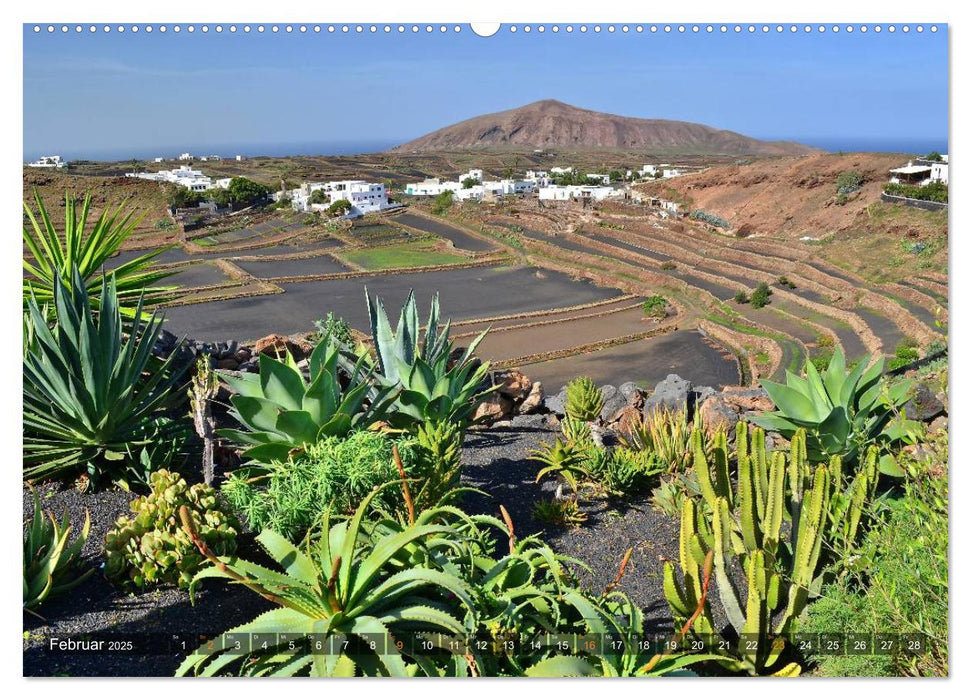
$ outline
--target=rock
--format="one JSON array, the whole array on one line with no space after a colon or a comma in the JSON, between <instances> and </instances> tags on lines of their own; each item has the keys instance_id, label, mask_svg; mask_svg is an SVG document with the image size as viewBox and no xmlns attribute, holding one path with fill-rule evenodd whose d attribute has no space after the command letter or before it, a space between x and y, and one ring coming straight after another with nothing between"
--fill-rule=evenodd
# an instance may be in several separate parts
<instances>
[{"instance_id":1,"label":"rock","mask_svg":"<svg viewBox=\"0 0 971 700\"><path fill-rule=\"evenodd\" d=\"M294 340L278 334L272 334L258 340L254 345L253 352L257 355L267 355L276 359L282 359L288 351L296 360L300 360L306 357L313 351L309 344L295 342Z\"/></svg>"},{"instance_id":2,"label":"rock","mask_svg":"<svg viewBox=\"0 0 971 700\"><path fill-rule=\"evenodd\" d=\"M252 353L250 349L246 348L241 348L235 352L234 358L241 363L251 359Z\"/></svg>"},{"instance_id":3,"label":"rock","mask_svg":"<svg viewBox=\"0 0 971 700\"><path fill-rule=\"evenodd\" d=\"M237 370L239 367L239 363L233 358L224 358L226 359L221 359L216 362L216 369L223 370Z\"/></svg>"},{"instance_id":4,"label":"rock","mask_svg":"<svg viewBox=\"0 0 971 700\"><path fill-rule=\"evenodd\" d=\"M258 361L255 359L250 359L239 364L238 369L242 372L254 373L259 371Z\"/></svg>"},{"instance_id":5,"label":"rock","mask_svg":"<svg viewBox=\"0 0 971 700\"><path fill-rule=\"evenodd\" d=\"M917 383L913 397L903 406L902 411L908 419L927 422L945 413L945 405L941 402L933 389L924 383Z\"/></svg>"},{"instance_id":6,"label":"rock","mask_svg":"<svg viewBox=\"0 0 971 700\"><path fill-rule=\"evenodd\" d=\"M708 434L718 430L731 431L739 420L739 413L733 406L717 395L711 395L702 402L696 412Z\"/></svg>"},{"instance_id":7,"label":"rock","mask_svg":"<svg viewBox=\"0 0 971 700\"><path fill-rule=\"evenodd\" d=\"M231 340L226 342L224 346L220 351L219 357L222 359L233 357L234 359L239 347L238 341L234 340Z\"/></svg>"},{"instance_id":8,"label":"rock","mask_svg":"<svg viewBox=\"0 0 971 700\"><path fill-rule=\"evenodd\" d=\"M537 381L532 383L529 393L518 408L518 414L530 414L537 413L544 405L544 398L545 396L541 382Z\"/></svg>"},{"instance_id":9,"label":"rock","mask_svg":"<svg viewBox=\"0 0 971 700\"><path fill-rule=\"evenodd\" d=\"M473 421L482 420L490 422L494 422L509 416L512 412L513 402L509 399L497 393L489 396L478 406L473 416Z\"/></svg>"},{"instance_id":10,"label":"rock","mask_svg":"<svg viewBox=\"0 0 971 700\"><path fill-rule=\"evenodd\" d=\"M635 406L626 405L609 418L608 425L616 432L623 435L629 435L634 427L641 423L641 410Z\"/></svg>"},{"instance_id":11,"label":"rock","mask_svg":"<svg viewBox=\"0 0 971 700\"><path fill-rule=\"evenodd\" d=\"M691 389L691 382L675 374L669 374L666 378L657 384L653 392L645 401L643 407L643 415L649 419L656 408L664 407L674 410L688 410L688 396Z\"/></svg>"},{"instance_id":12,"label":"rock","mask_svg":"<svg viewBox=\"0 0 971 700\"><path fill-rule=\"evenodd\" d=\"M708 398L715 395L717 393L714 388L707 386L698 386L692 388L690 399L692 406L699 407Z\"/></svg>"},{"instance_id":13,"label":"rock","mask_svg":"<svg viewBox=\"0 0 971 700\"><path fill-rule=\"evenodd\" d=\"M532 388L533 384L529 377L515 369L497 371L494 375L494 383L499 385L498 390L499 394L514 401L523 400L528 396Z\"/></svg>"},{"instance_id":14,"label":"rock","mask_svg":"<svg viewBox=\"0 0 971 700\"><path fill-rule=\"evenodd\" d=\"M509 422L510 427L521 429L546 429L548 426L547 416L543 414L534 414L527 415L515 415Z\"/></svg>"},{"instance_id":15,"label":"rock","mask_svg":"<svg viewBox=\"0 0 971 700\"><path fill-rule=\"evenodd\" d=\"M740 413L754 411L760 412L773 410L775 406L765 390L761 388L732 387L724 389L721 393L721 396L724 401L732 406Z\"/></svg>"},{"instance_id":16,"label":"rock","mask_svg":"<svg viewBox=\"0 0 971 700\"><path fill-rule=\"evenodd\" d=\"M932 420L928 426L928 431L932 433L940 431L946 431L948 426L948 417L945 415L940 415Z\"/></svg>"},{"instance_id":17,"label":"rock","mask_svg":"<svg viewBox=\"0 0 971 700\"><path fill-rule=\"evenodd\" d=\"M547 397L545 403L546 407L550 413L553 413L559 416L565 415L566 392L566 387L563 387L559 393L554 396Z\"/></svg>"},{"instance_id":18,"label":"rock","mask_svg":"<svg viewBox=\"0 0 971 700\"><path fill-rule=\"evenodd\" d=\"M634 382L625 382L618 387L618 391L625 399L628 405L637 408L641 408L645 399L645 395L642 389Z\"/></svg>"},{"instance_id":19,"label":"rock","mask_svg":"<svg viewBox=\"0 0 971 700\"><path fill-rule=\"evenodd\" d=\"M601 420L605 422L611 419L618 411L627 406L627 399L620 392L617 387L610 385L605 385L600 389L604 397L604 402L600 416Z\"/></svg>"}]
</instances>

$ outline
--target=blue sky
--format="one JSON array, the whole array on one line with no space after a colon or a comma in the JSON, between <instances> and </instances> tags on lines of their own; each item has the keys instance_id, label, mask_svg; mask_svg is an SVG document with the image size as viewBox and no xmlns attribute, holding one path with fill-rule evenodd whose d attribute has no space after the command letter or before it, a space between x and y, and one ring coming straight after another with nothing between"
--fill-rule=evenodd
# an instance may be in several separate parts
<instances>
[{"instance_id":1,"label":"blue sky","mask_svg":"<svg viewBox=\"0 0 971 700\"><path fill-rule=\"evenodd\" d=\"M178 150L281 143L391 145L469 117L550 98L591 109L630 116L693 121L754 136L839 144L920 141L946 144L948 124L948 55L946 26L935 33L792 33L664 34L502 32L488 39L473 35L466 26L461 33L321 34L165 33L36 33L24 26L24 153L31 158L44 151L69 154L168 155Z\"/></svg>"}]
</instances>

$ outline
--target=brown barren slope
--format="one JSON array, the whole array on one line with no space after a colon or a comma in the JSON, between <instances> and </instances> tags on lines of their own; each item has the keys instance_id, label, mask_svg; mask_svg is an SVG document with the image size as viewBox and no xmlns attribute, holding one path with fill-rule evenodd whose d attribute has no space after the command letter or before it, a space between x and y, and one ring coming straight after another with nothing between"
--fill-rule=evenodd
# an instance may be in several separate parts
<instances>
[{"instance_id":1,"label":"brown barren slope","mask_svg":"<svg viewBox=\"0 0 971 700\"><path fill-rule=\"evenodd\" d=\"M404 153L453 150L458 149L532 147L622 149L661 153L706 154L794 155L819 152L815 149L794 143L762 141L736 133L694 123L657 119L632 118L578 108L555 100L543 100L507 111L475 117L441 129L396 147L391 151Z\"/></svg>"}]
</instances>

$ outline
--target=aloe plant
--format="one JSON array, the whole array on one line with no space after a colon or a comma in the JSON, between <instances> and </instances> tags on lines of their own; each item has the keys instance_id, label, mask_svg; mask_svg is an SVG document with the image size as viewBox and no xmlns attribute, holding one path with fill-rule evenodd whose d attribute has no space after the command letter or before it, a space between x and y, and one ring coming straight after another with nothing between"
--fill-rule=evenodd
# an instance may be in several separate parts
<instances>
[{"instance_id":1,"label":"aloe plant","mask_svg":"<svg viewBox=\"0 0 971 700\"><path fill-rule=\"evenodd\" d=\"M604 401L603 393L589 377L581 376L573 379L567 384L566 391L565 413L570 418L586 422L590 422L598 420L603 407Z\"/></svg>"},{"instance_id":2,"label":"aloe plant","mask_svg":"<svg viewBox=\"0 0 971 700\"><path fill-rule=\"evenodd\" d=\"M907 399L912 387L908 380L889 385L883 377L883 357L871 365L869 356L862 359L847 373L843 352L837 347L824 373L820 373L812 363L807 361L804 368L805 376L801 377L787 371L785 384L762 380L762 385L777 407L775 411L763 413L753 420L756 424L790 438L800 429L806 430L808 456L813 461L825 461L837 454L847 461L854 461L862 448L871 443L892 440L900 431L889 424Z\"/></svg>"},{"instance_id":3,"label":"aloe plant","mask_svg":"<svg viewBox=\"0 0 971 700\"><path fill-rule=\"evenodd\" d=\"M538 449L531 452L530 459L543 465L535 477L536 484L546 476L552 474L559 476L569 485L573 493L575 502L578 497L579 481L590 476L585 466L582 452L572 443L562 441L557 437L552 445L547 444ZM557 496L559 497L559 486Z\"/></svg>"},{"instance_id":4,"label":"aloe plant","mask_svg":"<svg viewBox=\"0 0 971 700\"><path fill-rule=\"evenodd\" d=\"M346 437L353 429L364 428L382 419L396 397L397 387L391 386L378 389L369 398L371 371L363 357L348 369L349 379L345 387L340 383L340 348L328 337L317 345L309 359L309 382L289 353L282 362L267 356L260 357L259 373L238 376L222 371L221 376L236 393L230 398L233 408L230 414L243 425L246 430L220 429L217 434L248 446L242 456L263 465L286 461L291 452L316 443L328 437Z\"/></svg>"},{"instance_id":5,"label":"aloe plant","mask_svg":"<svg viewBox=\"0 0 971 700\"><path fill-rule=\"evenodd\" d=\"M50 327L36 297L31 297L25 317L23 372L24 478L30 481L81 476L88 487L95 487L108 480L124 487L146 483L150 472L177 452L186 430L159 415L178 395L173 389L178 385L185 368L175 364L175 354L161 362L151 354L162 329L162 318L155 313L146 319L143 313L144 297L139 298L131 322L123 322L113 275L100 280L100 311L94 309L81 273L75 266L69 288L58 277L54 281L52 320Z\"/></svg>"},{"instance_id":6,"label":"aloe plant","mask_svg":"<svg viewBox=\"0 0 971 700\"><path fill-rule=\"evenodd\" d=\"M81 552L90 531L90 519L86 513L84 525L78 537L70 541L71 529L67 512L59 524L52 514L42 511L40 500L36 492L32 492L34 506L32 519L25 524L23 538L23 608L32 613L45 601L72 589L93 574L93 569L82 572L80 568Z\"/></svg>"},{"instance_id":7,"label":"aloe plant","mask_svg":"<svg viewBox=\"0 0 971 700\"><path fill-rule=\"evenodd\" d=\"M113 210L105 209L88 231L91 195L86 195L79 210L73 196L65 195L64 230L59 233L53 223L40 195L35 191L36 214L24 201L25 216L30 225L23 226L23 242L31 258L24 257L23 304L26 313L30 299L36 299L41 306L53 302L56 280L67 286L71 284L75 267L85 282L88 294L97 307L100 293L105 276L104 265L120 248L138 224L134 210L124 213L125 203ZM169 298L174 286L164 287L153 286L174 273L153 267L158 255L170 248L162 248L137 257L114 268L110 274L114 277L119 305L125 315L130 315L134 304L142 298L147 303L160 303Z\"/></svg>"},{"instance_id":8,"label":"aloe plant","mask_svg":"<svg viewBox=\"0 0 971 700\"><path fill-rule=\"evenodd\" d=\"M274 531L264 530L256 539L279 568L271 569L237 558L217 557L202 540L188 510L183 510L183 526L211 566L196 574L189 592L203 579L220 578L238 582L278 606L246 624L230 630L187 657L175 673L211 676L248 657L233 652L230 634L288 634L287 640L272 645L265 651L255 649L239 670L250 675L287 676L306 674L317 676L351 676L355 675L406 676L421 668L427 675L438 675L432 659L416 648L399 649L394 640L410 641L415 630L461 635L465 629L462 617L473 604L467 584L455 575L423 565L401 566L400 559L409 560L417 546L456 534L448 525L417 523L388 532L383 538L368 537L363 525L374 493L366 499L349 521L331 522L329 510L325 515L321 536L303 552ZM370 649L371 641L378 641L380 651Z\"/></svg>"},{"instance_id":9,"label":"aloe plant","mask_svg":"<svg viewBox=\"0 0 971 700\"><path fill-rule=\"evenodd\" d=\"M410 427L427 421L455 423L464 428L484 396L496 387L483 387L489 368L489 362L478 363L472 356L488 330L479 334L455 363L451 360L453 345L449 338L450 321L446 321L443 327L439 328L439 299L437 294L433 298L424 334L420 332L418 312L413 290L409 295L399 317L397 328L393 330L381 299L372 299L365 288L376 360L374 379L377 385L386 390L400 390L389 412L389 421L399 426Z\"/></svg>"}]
</instances>

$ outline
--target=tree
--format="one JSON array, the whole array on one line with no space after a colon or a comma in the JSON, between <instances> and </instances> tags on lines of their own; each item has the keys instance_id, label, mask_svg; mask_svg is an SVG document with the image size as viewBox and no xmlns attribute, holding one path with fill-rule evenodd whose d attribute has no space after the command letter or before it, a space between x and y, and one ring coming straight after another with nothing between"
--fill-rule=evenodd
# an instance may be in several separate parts
<instances>
[{"instance_id":1,"label":"tree","mask_svg":"<svg viewBox=\"0 0 971 700\"><path fill-rule=\"evenodd\" d=\"M350 211L352 207L351 202L346 199L335 200L328 208L327 211L331 216L341 216Z\"/></svg>"},{"instance_id":2,"label":"tree","mask_svg":"<svg viewBox=\"0 0 971 700\"><path fill-rule=\"evenodd\" d=\"M766 282L761 282L752 293L750 299L752 307L757 309L763 307L769 303L769 297L772 293L771 290Z\"/></svg>"},{"instance_id":3,"label":"tree","mask_svg":"<svg viewBox=\"0 0 971 700\"><path fill-rule=\"evenodd\" d=\"M232 202L232 196L229 191L224 188L215 188L206 191L203 196L206 200L214 202L217 206L222 207L229 206Z\"/></svg>"},{"instance_id":4,"label":"tree","mask_svg":"<svg viewBox=\"0 0 971 700\"><path fill-rule=\"evenodd\" d=\"M446 190L435 197L431 210L433 214L442 214L452 206L454 202L453 194L451 190Z\"/></svg>"},{"instance_id":5,"label":"tree","mask_svg":"<svg viewBox=\"0 0 971 700\"><path fill-rule=\"evenodd\" d=\"M191 191L187 188L183 186L178 186L169 198L169 204L172 209L182 209L196 207L201 202L202 198L200 193Z\"/></svg>"},{"instance_id":6,"label":"tree","mask_svg":"<svg viewBox=\"0 0 971 700\"><path fill-rule=\"evenodd\" d=\"M479 184L478 180L469 176L462 181L462 185L463 189L468 189L473 187Z\"/></svg>"},{"instance_id":7,"label":"tree","mask_svg":"<svg viewBox=\"0 0 971 700\"><path fill-rule=\"evenodd\" d=\"M249 205L262 201L268 196L270 191L268 187L244 177L233 177L230 182L227 189L233 201L238 204Z\"/></svg>"},{"instance_id":8,"label":"tree","mask_svg":"<svg viewBox=\"0 0 971 700\"><path fill-rule=\"evenodd\" d=\"M503 179L512 179L513 175L513 169L510 167L506 167L503 172Z\"/></svg>"},{"instance_id":9,"label":"tree","mask_svg":"<svg viewBox=\"0 0 971 700\"><path fill-rule=\"evenodd\" d=\"M932 151L925 156L926 160L937 162L941 162L943 159L941 154L936 151Z\"/></svg>"},{"instance_id":10,"label":"tree","mask_svg":"<svg viewBox=\"0 0 971 700\"><path fill-rule=\"evenodd\" d=\"M609 177L611 181L618 182L624 180L624 175L621 171L617 170L613 170L609 172Z\"/></svg>"},{"instance_id":11,"label":"tree","mask_svg":"<svg viewBox=\"0 0 971 700\"><path fill-rule=\"evenodd\" d=\"M322 189L317 189L312 192L309 200L311 204L326 204L329 200L329 195Z\"/></svg>"}]
</instances>

